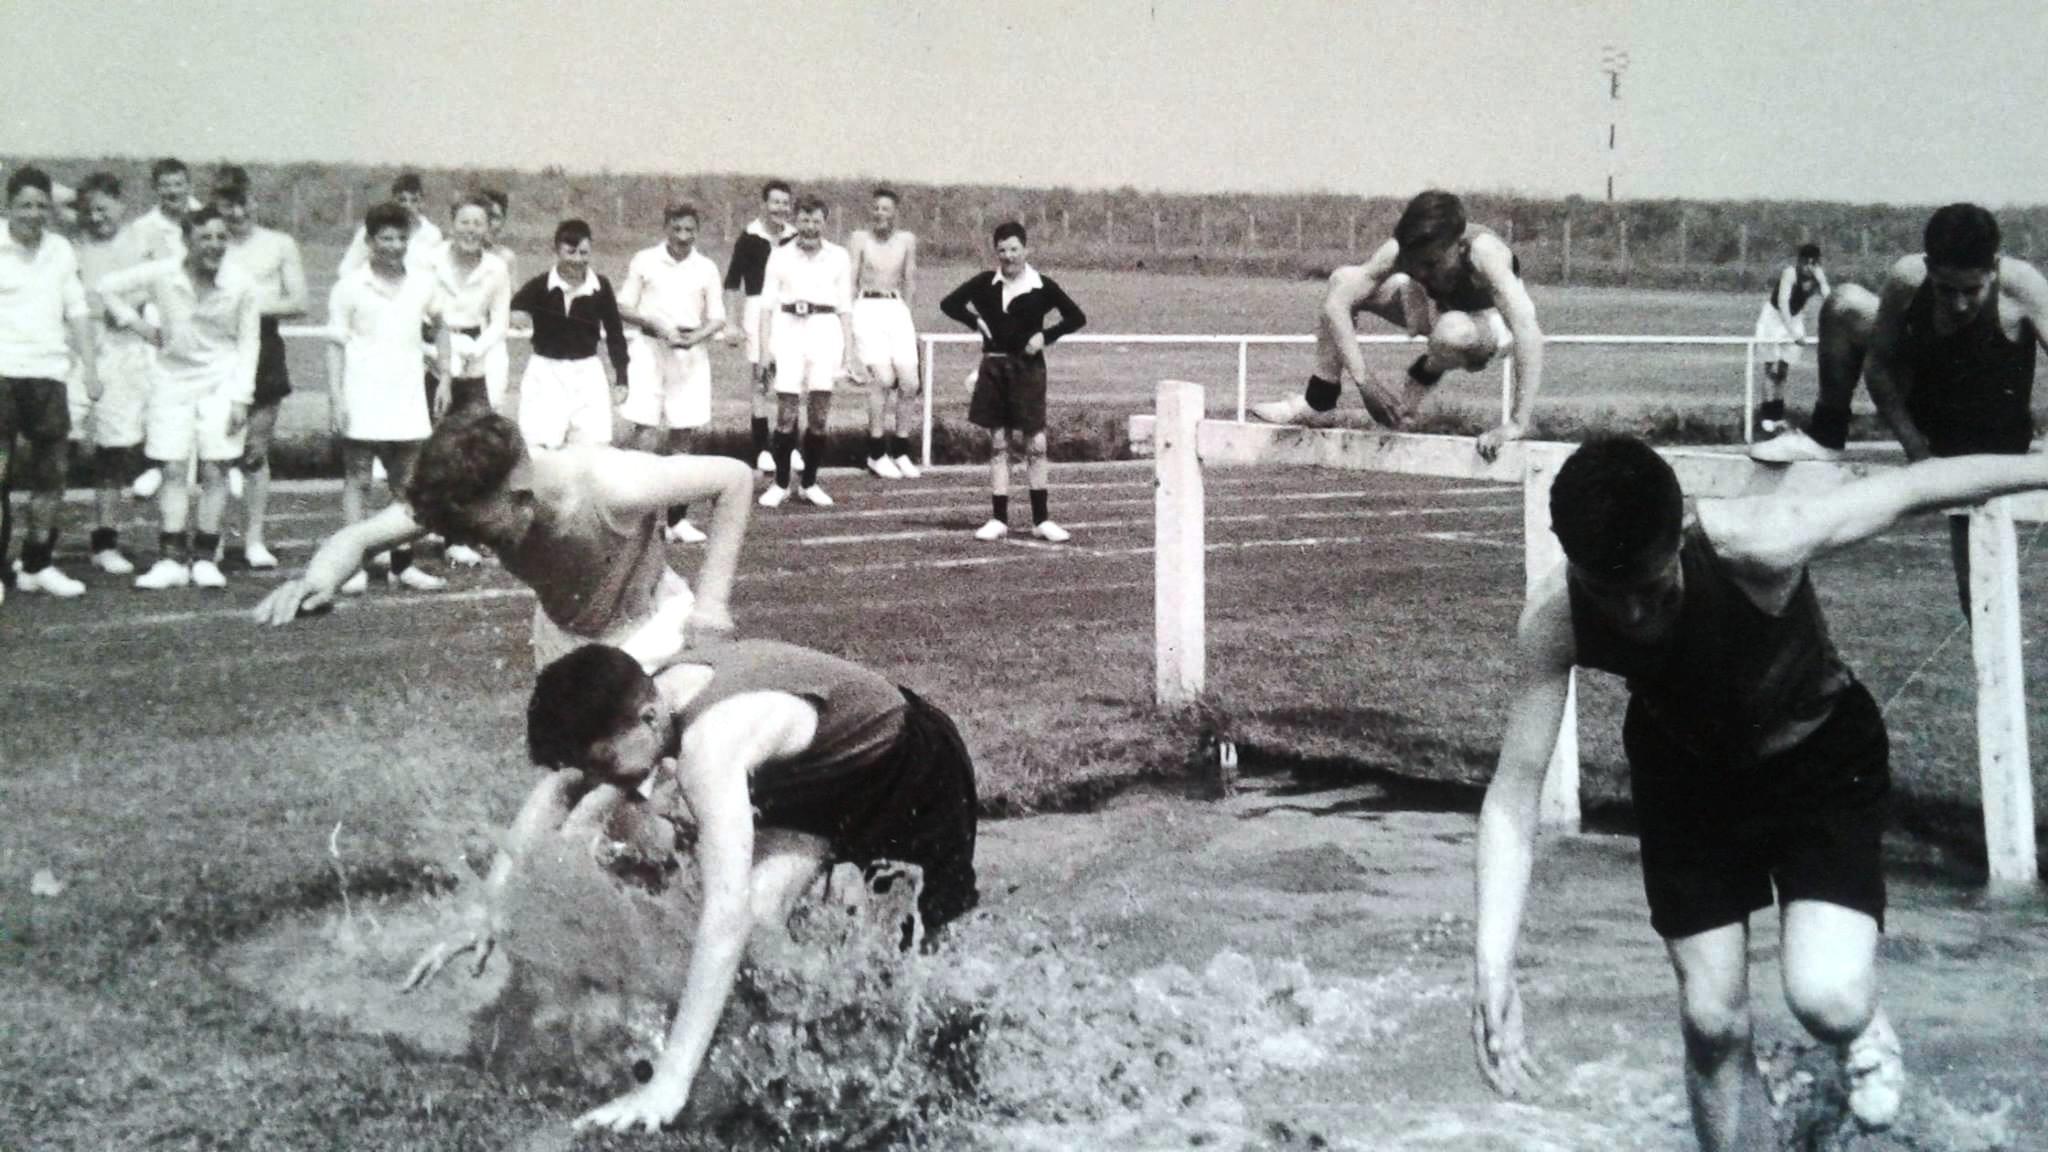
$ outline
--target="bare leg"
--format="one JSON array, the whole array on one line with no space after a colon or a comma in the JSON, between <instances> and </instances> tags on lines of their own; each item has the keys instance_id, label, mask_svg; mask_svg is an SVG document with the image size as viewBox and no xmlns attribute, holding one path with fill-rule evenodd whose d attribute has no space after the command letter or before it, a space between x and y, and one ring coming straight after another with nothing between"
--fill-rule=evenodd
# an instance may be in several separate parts
<instances>
[{"instance_id":1,"label":"bare leg","mask_svg":"<svg viewBox=\"0 0 2048 1152\"><path fill-rule=\"evenodd\" d=\"M1007 498L1010 485L1010 464L1008 450L1010 435L1007 429L989 429L990 453L990 480L992 497Z\"/></svg>"},{"instance_id":2,"label":"bare leg","mask_svg":"<svg viewBox=\"0 0 2048 1152\"><path fill-rule=\"evenodd\" d=\"M1685 1076L1696 1134L1703 1152L1765 1152L1773 1143L1766 1091L1754 1059L1752 1022L1748 1002L1748 925L1741 922L1666 943L1679 983L1685 1054Z\"/></svg>"},{"instance_id":3,"label":"bare leg","mask_svg":"<svg viewBox=\"0 0 2048 1152\"><path fill-rule=\"evenodd\" d=\"M217 536L223 523L228 496L226 481L228 462L214 461L201 461L199 465L200 490L196 523L198 533ZM210 551L203 559L212 559Z\"/></svg>"},{"instance_id":4,"label":"bare leg","mask_svg":"<svg viewBox=\"0 0 2048 1152\"><path fill-rule=\"evenodd\" d=\"M373 467L376 455L372 446L364 442L344 440L342 446L344 473L344 484L341 494L342 513L345 524L355 524L366 518L368 495L373 483Z\"/></svg>"},{"instance_id":5,"label":"bare leg","mask_svg":"<svg viewBox=\"0 0 2048 1152\"><path fill-rule=\"evenodd\" d=\"M266 521L271 479L270 452L279 412L279 404L267 404L253 409L249 413L244 454L240 466L246 477L244 551L267 552Z\"/></svg>"},{"instance_id":6,"label":"bare leg","mask_svg":"<svg viewBox=\"0 0 2048 1152\"><path fill-rule=\"evenodd\" d=\"M1844 284L1834 289L1821 307L1818 329L1818 359L1819 390L1808 432L1823 447L1839 450L1845 445L1853 397L1862 375L1878 305L1877 296L1856 284Z\"/></svg>"}]
</instances>

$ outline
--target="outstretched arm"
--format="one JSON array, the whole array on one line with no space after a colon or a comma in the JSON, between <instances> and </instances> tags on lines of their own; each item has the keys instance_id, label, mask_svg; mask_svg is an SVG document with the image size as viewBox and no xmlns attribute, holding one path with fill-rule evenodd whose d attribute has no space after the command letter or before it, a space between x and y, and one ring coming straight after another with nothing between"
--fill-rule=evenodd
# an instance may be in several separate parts
<instances>
[{"instance_id":1,"label":"outstretched arm","mask_svg":"<svg viewBox=\"0 0 2048 1152\"><path fill-rule=\"evenodd\" d=\"M1493 299L1512 336L1512 356L1515 379L1515 404L1506 424L1481 437L1478 447L1482 457L1492 460L1504 442L1523 438L1532 418L1534 402L1541 390L1545 358L1545 337L1539 325L1535 306L1525 283L1515 271L1514 258L1504 242L1484 233L1473 243L1470 259L1493 287Z\"/></svg>"},{"instance_id":2,"label":"outstretched arm","mask_svg":"<svg viewBox=\"0 0 2048 1152\"><path fill-rule=\"evenodd\" d=\"M719 702L689 727L683 737L677 778L697 824L696 852L703 900L678 1012L649 1082L576 1120L576 1127L655 1131L682 1112L728 1000L753 922L751 893L755 830L747 783L749 772L768 760L801 752L816 735L817 714L813 706L797 697L780 693L751 693Z\"/></svg>"},{"instance_id":3,"label":"outstretched arm","mask_svg":"<svg viewBox=\"0 0 2048 1152\"><path fill-rule=\"evenodd\" d=\"M1344 368L1355 382L1367 381L1365 361L1358 342L1355 315L1356 310L1375 295L1382 283L1393 274L1400 246L1389 239L1363 264L1340 267L1332 273L1318 319L1331 337Z\"/></svg>"},{"instance_id":4,"label":"outstretched arm","mask_svg":"<svg viewBox=\"0 0 2048 1152\"><path fill-rule=\"evenodd\" d=\"M393 503L371 518L346 526L327 539L314 554L303 576L284 583L263 599L252 612L256 622L279 626L295 620L302 612L316 610L331 602L342 584L361 567L367 555L395 548L418 540L426 534L404 503Z\"/></svg>"},{"instance_id":5,"label":"outstretched arm","mask_svg":"<svg viewBox=\"0 0 2048 1152\"><path fill-rule=\"evenodd\" d=\"M1533 1086L1538 1069L1525 1046L1520 999L1515 976L1515 955L1532 868L1541 788L1564 716L1573 659L1569 602L1561 572L1548 577L1531 596L1517 636L1517 681L1496 771L1481 807L1477 841L1473 1029L1476 1052L1484 1079L1497 1092L1512 1097Z\"/></svg>"},{"instance_id":6,"label":"outstretched arm","mask_svg":"<svg viewBox=\"0 0 2048 1152\"><path fill-rule=\"evenodd\" d=\"M592 464L595 491L607 514L617 522L629 522L652 511L710 500L714 507L704 554L694 582L696 601L691 614L690 628L714 633L731 632L730 593L752 505L752 472L744 462L725 457L687 455L656 457L642 454L601 453Z\"/></svg>"}]
</instances>

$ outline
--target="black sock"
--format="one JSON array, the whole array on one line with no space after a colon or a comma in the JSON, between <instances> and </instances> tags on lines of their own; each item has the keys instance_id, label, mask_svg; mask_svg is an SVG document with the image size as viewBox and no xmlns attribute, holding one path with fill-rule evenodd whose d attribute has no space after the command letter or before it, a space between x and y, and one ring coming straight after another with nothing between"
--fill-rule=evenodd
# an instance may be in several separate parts
<instances>
[{"instance_id":1,"label":"black sock","mask_svg":"<svg viewBox=\"0 0 2048 1152\"><path fill-rule=\"evenodd\" d=\"M906 437L899 434L890 436L888 451L891 456L898 457L909 457L909 445Z\"/></svg>"},{"instance_id":2,"label":"black sock","mask_svg":"<svg viewBox=\"0 0 2048 1152\"><path fill-rule=\"evenodd\" d=\"M118 529L102 526L94 529L91 534L89 547L93 554L118 549Z\"/></svg>"},{"instance_id":3,"label":"black sock","mask_svg":"<svg viewBox=\"0 0 2048 1152\"><path fill-rule=\"evenodd\" d=\"M1759 419L1773 421L1783 421L1785 414L1784 403L1783 399L1771 399L1763 402L1759 410Z\"/></svg>"},{"instance_id":4,"label":"black sock","mask_svg":"<svg viewBox=\"0 0 2048 1152\"><path fill-rule=\"evenodd\" d=\"M1428 356L1425 354L1418 357L1410 366L1407 374L1418 383L1426 387L1433 387L1441 380L1444 374L1442 371L1433 371L1428 366Z\"/></svg>"},{"instance_id":5,"label":"black sock","mask_svg":"<svg viewBox=\"0 0 2048 1152\"><path fill-rule=\"evenodd\" d=\"M32 537L25 541L22 556L22 568L25 573L36 573L49 566L52 561L57 535L57 529L49 529L42 539Z\"/></svg>"},{"instance_id":6,"label":"black sock","mask_svg":"<svg viewBox=\"0 0 2048 1152\"><path fill-rule=\"evenodd\" d=\"M192 554L195 558L210 561L215 560L220 544L220 537L218 533L210 533L202 531L194 531L192 538Z\"/></svg>"},{"instance_id":7,"label":"black sock","mask_svg":"<svg viewBox=\"0 0 2048 1152\"><path fill-rule=\"evenodd\" d=\"M1034 526L1041 524L1049 518L1048 510L1049 496L1049 490L1041 488L1034 488L1029 490L1032 518Z\"/></svg>"},{"instance_id":8,"label":"black sock","mask_svg":"<svg viewBox=\"0 0 2048 1152\"><path fill-rule=\"evenodd\" d=\"M796 439L796 433L792 430L784 430L779 428L773 434L772 443L775 483L778 487L787 487L790 481L791 463L791 455Z\"/></svg>"},{"instance_id":9,"label":"black sock","mask_svg":"<svg viewBox=\"0 0 2048 1152\"><path fill-rule=\"evenodd\" d=\"M4 569L6 560L11 544L13 532L13 521L11 507L11 486L6 483L4 479L0 479L0 569ZM0 465L6 464L4 446L0 446Z\"/></svg>"},{"instance_id":10,"label":"black sock","mask_svg":"<svg viewBox=\"0 0 2048 1152\"><path fill-rule=\"evenodd\" d=\"M1009 498L1007 494L994 494L992 497L993 517L996 521L1007 523Z\"/></svg>"},{"instance_id":11,"label":"black sock","mask_svg":"<svg viewBox=\"0 0 2048 1152\"><path fill-rule=\"evenodd\" d=\"M802 445L805 465L802 476L802 485L807 488L815 485L818 472L825 454L825 434L822 428L806 431L803 436Z\"/></svg>"},{"instance_id":12,"label":"black sock","mask_svg":"<svg viewBox=\"0 0 2048 1152\"><path fill-rule=\"evenodd\" d=\"M1341 388L1339 383L1327 380L1312 374L1309 378L1305 393L1305 399L1312 410L1319 412L1332 411L1341 396Z\"/></svg>"},{"instance_id":13,"label":"black sock","mask_svg":"<svg viewBox=\"0 0 2048 1152\"><path fill-rule=\"evenodd\" d=\"M409 546L391 549L390 574L395 577L412 566L413 558L413 551Z\"/></svg>"},{"instance_id":14,"label":"black sock","mask_svg":"<svg viewBox=\"0 0 2048 1152\"><path fill-rule=\"evenodd\" d=\"M671 528L688 518L689 505L685 504L672 505L668 510L668 523Z\"/></svg>"},{"instance_id":15,"label":"black sock","mask_svg":"<svg viewBox=\"0 0 2048 1152\"><path fill-rule=\"evenodd\" d=\"M161 557L182 564L189 563L191 556L188 536L184 533L161 532L159 546Z\"/></svg>"},{"instance_id":16,"label":"black sock","mask_svg":"<svg viewBox=\"0 0 2048 1152\"><path fill-rule=\"evenodd\" d=\"M765 417L754 417L751 421L751 430L753 449L753 454L757 457L762 452L768 450L770 442L770 420Z\"/></svg>"},{"instance_id":17,"label":"black sock","mask_svg":"<svg viewBox=\"0 0 2048 1152\"><path fill-rule=\"evenodd\" d=\"M883 457L884 440L882 437L872 435L866 438L866 460L875 461Z\"/></svg>"}]
</instances>

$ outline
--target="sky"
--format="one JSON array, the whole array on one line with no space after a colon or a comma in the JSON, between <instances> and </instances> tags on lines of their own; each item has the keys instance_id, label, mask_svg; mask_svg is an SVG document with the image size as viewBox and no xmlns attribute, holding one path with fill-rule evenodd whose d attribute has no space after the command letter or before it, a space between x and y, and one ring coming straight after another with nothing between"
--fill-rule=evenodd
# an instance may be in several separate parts
<instances>
[{"instance_id":1,"label":"sky","mask_svg":"<svg viewBox=\"0 0 2048 1152\"><path fill-rule=\"evenodd\" d=\"M1620 196L2026 204L2048 201L2039 141L2048 138L2048 4L2037 0L1599 0L1402 0L1222 2L1218 0L583 0L262 2L248 0L6 0L6 68L0 72L0 155L181 155L189 160L334 161L619 171L780 173L793 177L885 177L901 181L1201 191L1321 191L1404 196L1422 187L1600 197L1612 164ZM1617 103L1600 69L1608 46L1629 53Z\"/></svg>"}]
</instances>

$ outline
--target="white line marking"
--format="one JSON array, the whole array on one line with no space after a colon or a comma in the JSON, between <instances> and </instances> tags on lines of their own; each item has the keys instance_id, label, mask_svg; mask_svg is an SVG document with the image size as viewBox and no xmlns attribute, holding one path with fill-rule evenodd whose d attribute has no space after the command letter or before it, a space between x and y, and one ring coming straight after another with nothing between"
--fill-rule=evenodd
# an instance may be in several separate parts
<instances>
[{"instance_id":1,"label":"white line marking","mask_svg":"<svg viewBox=\"0 0 2048 1152\"><path fill-rule=\"evenodd\" d=\"M1362 520L1430 515L1455 515L1480 512L1503 512L1517 510L1520 505L1501 504L1495 505L1352 511L1319 511L1288 513L1247 513L1207 517L1207 523L1256 523L1305 520ZM822 547L966 536L968 529L901 530L900 532L804 537L795 542L801 547ZM1063 526L1077 530L1108 530L1147 526L1153 522L1149 519L1111 520L1071 522Z\"/></svg>"}]
</instances>

